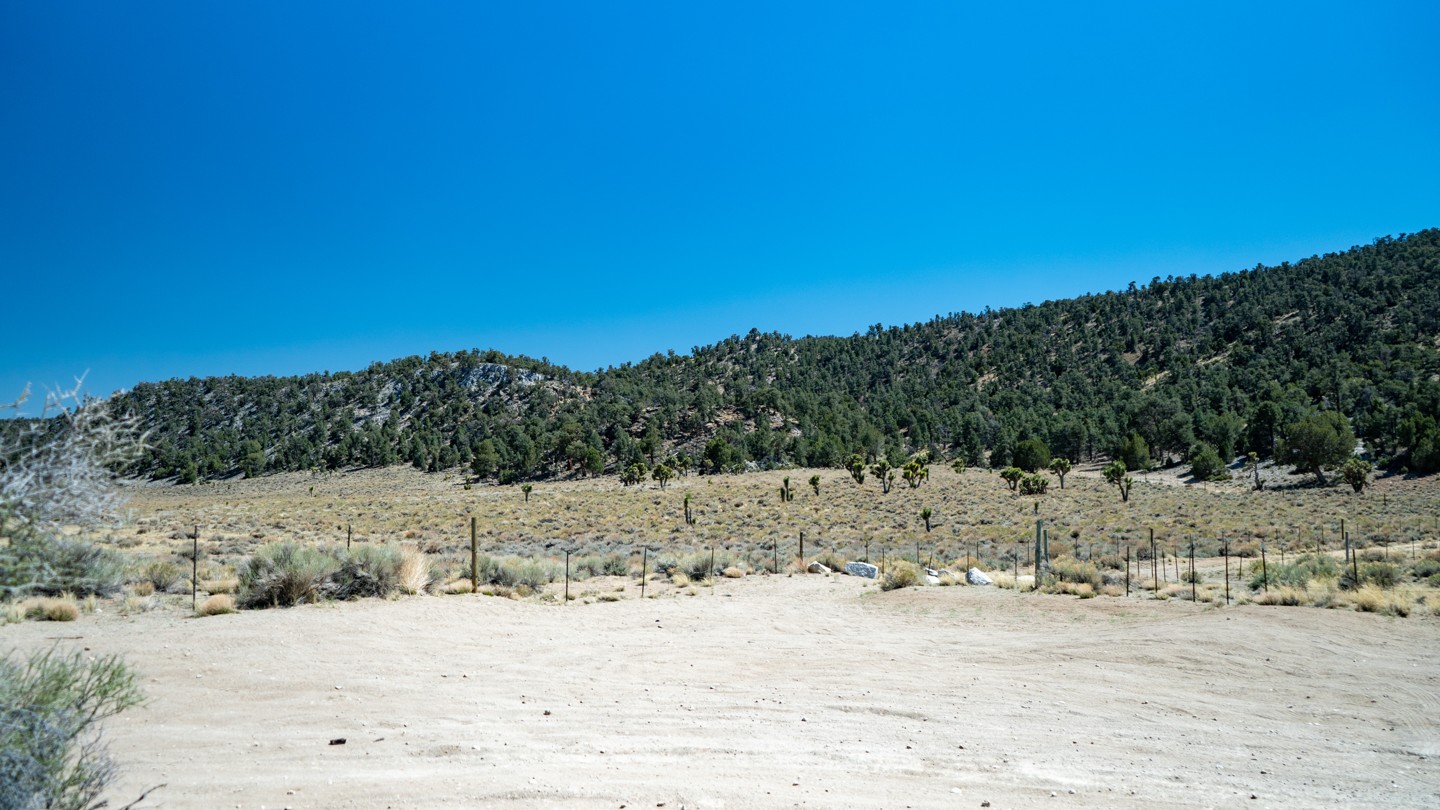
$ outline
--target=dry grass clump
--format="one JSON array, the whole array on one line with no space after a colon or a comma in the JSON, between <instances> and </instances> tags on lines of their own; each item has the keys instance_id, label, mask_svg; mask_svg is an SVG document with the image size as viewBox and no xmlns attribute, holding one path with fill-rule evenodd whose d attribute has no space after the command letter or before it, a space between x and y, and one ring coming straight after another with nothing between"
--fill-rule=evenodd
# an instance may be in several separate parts
<instances>
[{"instance_id":1,"label":"dry grass clump","mask_svg":"<svg viewBox=\"0 0 1440 810\"><path fill-rule=\"evenodd\" d=\"M1367 584L1349 594L1349 601L1358 611L1376 613L1389 616L1408 617L1414 604L1414 596L1408 591L1398 591Z\"/></svg>"},{"instance_id":2,"label":"dry grass clump","mask_svg":"<svg viewBox=\"0 0 1440 810\"><path fill-rule=\"evenodd\" d=\"M455 595L473 593L471 581L467 578L459 578L448 581L439 588L439 592L446 595Z\"/></svg>"},{"instance_id":3,"label":"dry grass clump","mask_svg":"<svg viewBox=\"0 0 1440 810\"><path fill-rule=\"evenodd\" d=\"M900 561L891 564L883 577L881 584L882 590L888 591L910 587L917 585L921 582L919 567L907 561Z\"/></svg>"},{"instance_id":4,"label":"dry grass clump","mask_svg":"<svg viewBox=\"0 0 1440 810\"><path fill-rule=\"evenodd\" d=\"M401 593L410 594L418 594L423 592L429 587L431 568L429 558L416 549L405 549L402 553L396 570L397 588Z\"/></svg>"},{"instance_id":5,"label":"dry grass clump","mask_svg":"<svg viewBox=\"0 0 1440 810\"><path fill-rule=\"evenodd\" d=\"M995 571L988 574L994 585L999 588L1006 589L1014 589L1018 586L1014 574Z\"/></svg>"},{"instance_id":6,"label":"dry grass clump","mask_svg":"<svg viewBox=\"0 0 1440 810\"><path fill-rule=\"evenodd\" d=\"M73 597L49 597L30 599L20 603L22 613L25 618L44 621L68 622L77 620L81 612Z\"/></svg>"},{"instance_id":7,"label":"dry grass clump","mask_svg":"<svg viewBox=\"0 0 1440 810\"><path fill-rule=\"evenodd\" d=\"M235 594L239 588L239 578L232 576L214 579L202 579L200 583L200 589L211 594Z\"/></svg>"},{"instance_id":8,"label":"dry grass clump","mask_svg":"<svg viewBox=\"0 0 1440 810\"><path fill-rule=\"evenodd\" d=\"M1060 584L1088 585L1092 594L1103 586L1103 579L1098 569L1093 563L1080 561L1070 557L1060 557L1052 561L1052 571Z\"/></svg>"},{"instance_id":9,"label":"dry grass clump","mask_svg":"<svg viewBox=\"0 0 1440 810\"><path fill-rule=\"evenodd\" d=\"M737 566L731 566L726 568L722 572L722 574L725 578L736 579L745 577L745 572Z\"/></svg>"},{"instance_id":10,"label":"dry grass clump","mask_svg":"<svg viewBox=\"0 0 1440 810\"><path fill-rule=\"evenodd\" d=\"M689 577L682 571L676 570L670 576L670 580L673 585L678 588L687 587L691 581Z\"/></svg>"},{"instance_id":11,"label":"dry grass clump","mask_svg":"<svg viewBox=\"0 0 1440 810\"><path fill-rule=\"evenodd\" d=\"M211 616L229 614L238 612L234 599L228 594L213 594L196 608L196 616Z\"/></svg>"},{"instance_id":12,"label":"dry grass clump","mask_svg":"<svg viewBox=\"0 0 1440 810\"><path fill-rule=\"evenodd\" d=\"M1310 597L1305 588L1288 585L1283 585L1272 588L1254 597L1254 603L1264 605L1297 606L1308 603Z\"/></svg>"}]
</instances>

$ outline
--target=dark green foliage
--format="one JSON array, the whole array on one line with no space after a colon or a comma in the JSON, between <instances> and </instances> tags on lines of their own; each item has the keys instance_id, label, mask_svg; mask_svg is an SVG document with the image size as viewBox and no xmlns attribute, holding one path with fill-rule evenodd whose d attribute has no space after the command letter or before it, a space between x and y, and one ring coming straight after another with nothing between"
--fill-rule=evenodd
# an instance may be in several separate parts
<instances>
[{"instance_id":1,"label":"dark green foliage","mask_svg":"<svg viewBox=\"0 0 1440 810\"><path fill-rule=\"evenodd\" d=\"M1209 445L1201 443L1192 448L1190 452L1191 475L1198 480L1204 481L1227 478L1229 477L1226 467L1217 451Z\"/></svg>"},{"instance_id":2,"label":"dark green foliage","mask_svg":"<svg viewBox=\"0 0 1440 810\"><path fill-rule=\"evenodd\" d=\"M1016 446L1012 458L1012 464L1030 473L1035 473L1049 466L1051 459L1051 452L1042 440L1032 438L1020 441Z\"/></svg>"},{"instance_id":3,"label":"dark green foliage","mask_svg":"<svg viewBox=\"0 0 1440 810\"><path fill-rule=\"evenodd\" d=\"M1277 459L1282 463L1293 464L1297 469L1314 473L1321 484L1327 483L1322 469L1339 465L1352 455L1355 449L1356 438L1346 418L1341 414L1334 411L1324 411L1311 414L1288 426L1277 452Z\"/></svg>"},{"instance_id":4,"label":"dark green foliage","mask_svg":"<svg viewBox=\"0 0 1440 810\"><path fill-rule=\"evenodd\" d=\"M1130 432L1122 441L1116 455L1123 464L1127 470L1148 470L1151 465L1151 460L1149 446L1145 439L1137 432Z\"/></svg>"},{"instance_id":5,"label":"dark green foliage","mask_svg":"<svg viewBox=\"0 0 1440 810\"><path fill-rule=\"evenodd\" d=\"M426 471L473 463L489 440L502 483L557 475L596 474L610 458L622 472L642 455L687 452L706 473L788 465L841 466L858 449L867 464L884 456L894 466L922 450L1000 467L1013 464L1023 436L1081 464L1122 450L1129 469L1148 469L1150 453L1161 459L1183 457L1197 441L1214 446L1224 462L1249 451L1271 458L1291 425L1317 407L1346 415L1367 444L1420 470L1440 469L1440 438L1433 421L1440 408L1440 231L1430 230L1331 255L1214 277L1158 278L1130 289L1012 309L946 315L908 326L875 326L849 337L792 338L752 331L682 355L658 354L642 362L586 373L495 352L465 351L377 363L361 371L288 378L206 378L137 385L116 404L143 417L153 445L135 469L154 476L211 477L240 469L243 456L268 471L408 462Z\"/></svg>"}]
</instances>

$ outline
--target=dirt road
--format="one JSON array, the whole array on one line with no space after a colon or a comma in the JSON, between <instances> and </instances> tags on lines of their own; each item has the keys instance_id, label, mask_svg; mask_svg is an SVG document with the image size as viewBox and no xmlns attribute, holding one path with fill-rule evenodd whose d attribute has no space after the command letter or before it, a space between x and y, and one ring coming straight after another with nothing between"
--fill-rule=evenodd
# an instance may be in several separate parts
<instances>
[{"instance_id":1,"label":"dirt road","mask_svg":"<svg viewBox=\"0 0 1440 810\"><path fill-rule=\"evenodd\" d=\"M986 588L930 588L884 593L849 576L733 579L665 598L563 606L474 596L423 597L262 611L198 619L165 610L133 617L87 616L74 624L30 623L0 628L3 647L25 651L55 643L123 654L141 671L150 702L109 722L108 737L124 773L111 798L116 807L162 782L145 806L184 807L886 808L1021 807L1440 807L1440 622L1304 608L1198 607L1189 603L1040 596Z\"/></svg>"}]
</instances>

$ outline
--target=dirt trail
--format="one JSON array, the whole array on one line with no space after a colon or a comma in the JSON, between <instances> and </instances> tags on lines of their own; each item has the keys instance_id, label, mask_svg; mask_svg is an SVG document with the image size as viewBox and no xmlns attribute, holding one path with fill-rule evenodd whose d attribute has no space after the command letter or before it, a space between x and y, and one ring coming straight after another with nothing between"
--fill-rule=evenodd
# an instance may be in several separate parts
<instances>
[{"instance_id":1,"label":"dirt trail","mask_svg":"<svg viewBox=\"0 0 1440 810\"><path fill-rule=\"evenodd\" d=\"M107 735L123 769L115 805L162 781L149 806L176 807L811 807L1154 807L1440 807L1440 623L1307 608L1206 608L1184 603L1038 596L985 588L935 588L884 593L846 576L728 580L689 596L564 606L479 597L426 597L261 611L198 620L160 611L133 617L89 616L72 625L29 623L0 629L4 647L28 650L55 643L124 654L142 671L150 702L110 722Z\"/></svg>"}]
</instances>

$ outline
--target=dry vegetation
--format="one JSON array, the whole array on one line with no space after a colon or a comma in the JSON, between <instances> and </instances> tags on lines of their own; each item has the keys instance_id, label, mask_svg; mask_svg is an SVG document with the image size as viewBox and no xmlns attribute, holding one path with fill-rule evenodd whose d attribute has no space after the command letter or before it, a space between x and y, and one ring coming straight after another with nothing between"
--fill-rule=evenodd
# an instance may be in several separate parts
<instances>
[{"instance_id":1,"label":"dry vegetation","mask_svg":"<svg viewBox=\"0 0 1440 810\"><path fill-rule=\"evenodd\" d=\"M470 592L469 525L476 519L481 592L514 598L558 599L568 550L573 600L584 603L640 595L635 579L646 570L646 596L686 594L720 576L799 572L800 534L805 536L805 558L838 570L848 560L869 560L899 574L887 584L925 583L923 572L898 569L899 559L938 570L941 585L961 584L970 564L990 572L1000 587L1032 588L1035 520L1045 520L1056 575L1043 581L1044 589L1086 598L1125 596L1129 553L1129 596L1225 602L1224 549L1229 548L1230 601L1346 607L1403 615L1440 613L1440 546L1436 532L1437 480L1385 478L1361 496L1340 487L1252 491L1241 482L1184 487L1163 479L1140 482L1127 504L1089 470L1077 470L1040 498L1017 496L991 471L959 473L933 464L929 480L915 490L901 484L885 496L871 480L859 487L841 470L799 471L681 478L663 490L653 485L622 487L611 477L536 485L528 501L517 487L471 486L459 475L427 475L402 467L334 474L295 474L190 486L147 484L131 487L133 521L106 539L131 558L130 597L190 593L192 531L200 526L199 582L203 594L235 594L238 605L254 607L357 596L421 592L453 594ZM261 572L263 562L282 552L303 561L300 581L275 581L284 565ZM805 486L787 503L776 494L783 476L802 481L819 474L820 494ZM1354 567L1342 560L1341 520L1359 554ZM1198 582L1191 588L1188 555L1194 541ZM1152 529L1161 561L1151 565L1149 540ZM693 526L683 520L686 494L696 517ZM929 532L920 513L934 511Z\"/></svg>"}]
</instances>

